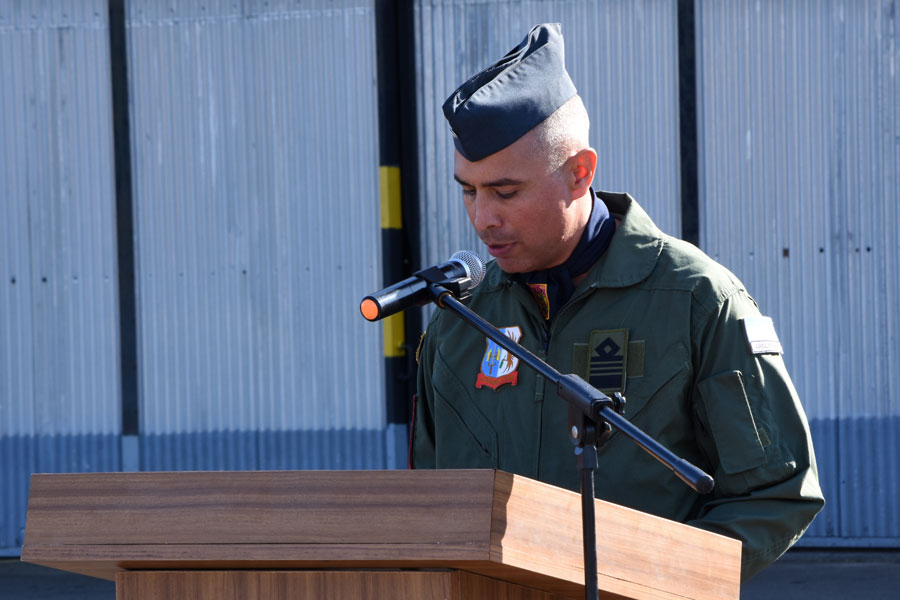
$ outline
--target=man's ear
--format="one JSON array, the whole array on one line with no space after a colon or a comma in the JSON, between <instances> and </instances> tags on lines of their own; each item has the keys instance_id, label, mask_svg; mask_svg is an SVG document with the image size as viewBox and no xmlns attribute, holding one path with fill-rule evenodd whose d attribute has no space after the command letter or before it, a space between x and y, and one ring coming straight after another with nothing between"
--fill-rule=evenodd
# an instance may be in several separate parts
<instances>
[{"instance_id":1,"label":"man's ear","mask_svg":"<svg viewBox=\"0 0 900 600\"><path fill-rule=\"evenodd\" d=\"M568 173L569 184L573 198L579 198L587 194L593 179L597 162L597 152L592 148L587 148L580 151L568 159L569 166Z\"/></svg>"}]
</instances>

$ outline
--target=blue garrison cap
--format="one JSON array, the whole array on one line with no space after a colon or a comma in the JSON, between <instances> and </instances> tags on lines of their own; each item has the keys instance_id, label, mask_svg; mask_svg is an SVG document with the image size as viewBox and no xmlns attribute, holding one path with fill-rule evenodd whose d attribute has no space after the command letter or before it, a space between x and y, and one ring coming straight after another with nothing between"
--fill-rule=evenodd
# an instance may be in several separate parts
<instances>
[{"instance_id":1,"label":"blue garrison cap","mask_svg":"<svg viewBox=\"0 0 900 600\"><path fill-rule=\"evenodd\" d=\"M564 66L564 43L559 23L534 26L523 41L496 63L486 68L459 87L444 103L443 110L452 130L455 146L462 156L473 163L509 146L543 121L578 93Z\"/></svg>"}]
</instances>

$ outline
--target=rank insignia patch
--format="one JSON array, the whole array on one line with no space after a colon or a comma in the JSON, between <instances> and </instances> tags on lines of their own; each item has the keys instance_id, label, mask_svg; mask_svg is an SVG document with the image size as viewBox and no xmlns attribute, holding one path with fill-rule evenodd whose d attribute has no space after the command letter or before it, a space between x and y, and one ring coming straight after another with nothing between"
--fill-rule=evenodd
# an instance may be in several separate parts
<instances>
[{"instance_id":1,"label":"rank insignia patch","mask_svg":"<svg viewBox=\"0 0 900 600\"><path fill-rule=\"evenodd\" d=\"M487 386L495 390L504 384L516 385L518 380L518 359L490 339L486 339L487 347L481 363L481 369L477 376L475 387ZM515 342L519 342L522 334L519 326L499 328L502 333Z\"/></svg>"},{"instance_id":2,"label":"rank insignia patch","mask_svg":"<svg viewBox=\"0 0 900 600\"><path fill-rule=\"evenodd\" d=\"M527 284L536 303L545 321L550 319L550 306L549 297L547 289L547 284Z\"/></svg>"},{"instance_id":3,"label":"rank insignia patch","mask_svg":"<svg viewBox=\"0 0 900 600\"><path fill-rule=\"evenodd\" d=\"M595 330L591 332L589 343L588 383L605 393L622 392L625 386L628 342L628 329L619 329L617 330Z\"/></svg>"}]
</instances>

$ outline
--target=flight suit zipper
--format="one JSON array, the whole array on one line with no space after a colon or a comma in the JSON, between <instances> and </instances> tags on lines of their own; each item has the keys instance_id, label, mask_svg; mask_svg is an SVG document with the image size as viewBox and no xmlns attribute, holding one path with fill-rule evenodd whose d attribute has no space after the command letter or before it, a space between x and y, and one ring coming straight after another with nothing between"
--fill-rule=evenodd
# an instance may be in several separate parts
<instances>
[{"instance_id":1,"label":"flight suit zipper","mask_svg":"<svg viewBox=\"0 0 900 600\"><path fill-rule=\"evenodd\" d=\"M544 327L545 334L542 347L543 358L546 360L549 353L549 347L555 327L562 321L562 317L567 311L572 310L572 306L578 301L585 297L596 287L592 285L576 296L574 296L562 307L549 327Z\"/></svg>"}]
</instances>

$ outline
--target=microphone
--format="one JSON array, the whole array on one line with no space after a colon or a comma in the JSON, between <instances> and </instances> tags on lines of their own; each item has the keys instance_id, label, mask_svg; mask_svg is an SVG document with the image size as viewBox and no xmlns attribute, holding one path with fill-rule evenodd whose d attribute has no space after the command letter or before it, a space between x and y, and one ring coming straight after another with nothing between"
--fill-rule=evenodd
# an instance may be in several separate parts
<instances>
[{"instance_id":1,"label":"microphone","mask_svg":"<svg viewBox=\"0 0 900 600\"><path fill-rule=\"evenodd\" d=\"M453 287L454 293L460 293L473 288L479 284L484 277L485 265L481 257L471 251L458 251L445 263L416 272L413 276L365 297L360 304L360 310L363 317L370 321L375 321L415 306L422 306L432 300L428 287L435 279L442 280L437 282Z\"/></svg>"}]
</instances>

